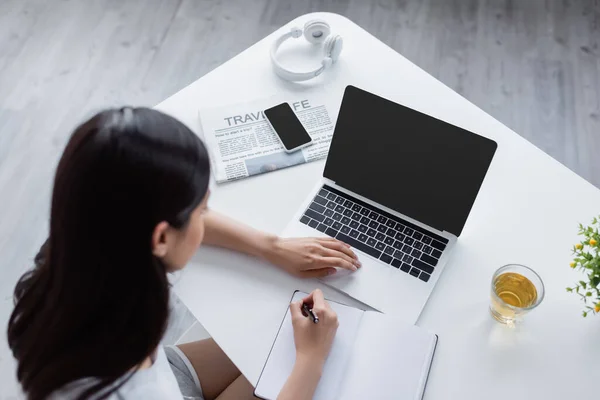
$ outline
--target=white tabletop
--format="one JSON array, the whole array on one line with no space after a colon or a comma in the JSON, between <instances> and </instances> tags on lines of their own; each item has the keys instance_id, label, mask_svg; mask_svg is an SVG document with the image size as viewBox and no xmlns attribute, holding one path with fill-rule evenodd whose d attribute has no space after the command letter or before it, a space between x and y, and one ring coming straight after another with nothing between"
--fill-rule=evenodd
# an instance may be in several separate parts
<instances>
[{"instance_id":1,"label":"white tabletop","mask_svg":"<svg viewBox=\"0 0 600 400\"><path fill-rule=\"evenodd\" d=\"M576 296L566 293L565 287L581 278L568 267L571 256L570 248L577 240L577 222L588 223L600 210L600 191L347 19L336 14L318 13L300 17L160 104L157 108L176 116L200 134L198 108L250 100L283 91L293 92L312 85L327 84L327 90L336 93L339 105L345 85L352 84L495 140L499 147L482 188L449 262L417 324L438 334L440 339L426 392L425 399L541 399L587 398L600 378L600 368L597 361L600 353L600 316L583 319L580 312L582 305ZM327 296L353 304L350 299L314 281L298 280L251 258L216 249L201 249L180 277L175 287L182 300L250 381L256 383L292 292L296 289L324 288ZM210 206L255 227L276 233L282 230L321 174L324 162L316 162L227 184L214 185ZM330 70L310 84L297 85L284 83L272 73L269 58L269 47L276 36L314 17L325 18L345 42L340 61ZM514 330L493 322L488 311L490 279L495 269L512 261L535 268L545 282L546 298L540 307L527 316L524 323ZM307 45L293 43L299 51L292 53L284 50L284 60L318 63L319 53Z\"/></svg>"}]
</instances>

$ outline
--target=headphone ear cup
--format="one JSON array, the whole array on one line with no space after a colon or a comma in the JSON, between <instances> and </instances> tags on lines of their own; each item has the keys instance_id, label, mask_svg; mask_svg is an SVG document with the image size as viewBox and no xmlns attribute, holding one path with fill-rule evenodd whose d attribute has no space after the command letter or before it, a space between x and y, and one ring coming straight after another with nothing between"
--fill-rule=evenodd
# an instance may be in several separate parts
<instances>
[{"instance_id":1,"label":"headphone ear cup","mask_svg":"<svg viewBox=\"0 0 600 400\"><path fill-rule=\"evenodd\" d=\"M316 20L311 20L306 23L303 30L304 36L307 41L313 44L320 44L324 42L330 35L331 31L329 24L323 20L315 19Z\"/></svg>"},{"instance_id":2,"label":"headphone ear cup","mask_svg":"<svg viewBox=\"0 0 600 400\"><path fill-rule=\"evenodd\" d=\"M325 57L331 58L333 64L338 60L342 50L343 46L343 38L339 35L333 35L328 37L325 42L323 46L324 52Z\"/></svg>"}]
</instances>

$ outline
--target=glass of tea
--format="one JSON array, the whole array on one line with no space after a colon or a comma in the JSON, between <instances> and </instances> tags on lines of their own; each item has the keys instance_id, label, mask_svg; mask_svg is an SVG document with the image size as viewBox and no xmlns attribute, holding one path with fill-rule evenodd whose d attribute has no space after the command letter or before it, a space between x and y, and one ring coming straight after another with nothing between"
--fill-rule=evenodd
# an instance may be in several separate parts
<instances>
[{"instance_id":1,"label":"glass of tea","mask_svg":"<svg viewBox=\"0 0 600 400\"><path fill-rule=\"evenodd\" d=\"M538 274L531 269L525 266L517 264L509 264L498 269L493 276L491 286L491 301L490 310L492 315L497 321L511 326L519 321L521 317L539 305L543 299L545 294L543 282Z\"/></svg>"}]
</instances>

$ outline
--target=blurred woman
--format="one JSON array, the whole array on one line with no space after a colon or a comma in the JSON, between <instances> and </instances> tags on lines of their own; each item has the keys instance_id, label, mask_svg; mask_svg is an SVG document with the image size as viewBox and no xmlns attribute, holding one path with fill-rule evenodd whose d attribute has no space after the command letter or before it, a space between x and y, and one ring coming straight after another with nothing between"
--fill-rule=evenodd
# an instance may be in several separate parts
<instances>
[{"instance_id":1,"label":"blurred woman","mask_svg":"<svg viewBox=\"0 0 600 400\"><path fill-rule=\"evenodd\" d=\"M354 270L360 265L354 253L344 244L333 239L284 239L257 231L208 209L210 167L206 148L196 135L179 121L157 111L144 108L124 108L101 112L77 128L71 137L57 167L52 197L49 236L36 258L35 268L21 278L15 289L15 307L8 324L8 342L18 363L17 376L27 397L34 400L47 398L112 399L203 399L252 398L253 389L212 339L164 348L159 345L166 328L169 309L169 285L166 273L183 268L202 243L224 247L262 258L299 277L319 277L334 273L337 267ZM337 319L318 291L305 300L313 304L323 323L309 325L301 315L299 305L292 305L297 353L296 367L279 397L296 399L311 398L337 327Z\"/></svg>"}]
</instances>

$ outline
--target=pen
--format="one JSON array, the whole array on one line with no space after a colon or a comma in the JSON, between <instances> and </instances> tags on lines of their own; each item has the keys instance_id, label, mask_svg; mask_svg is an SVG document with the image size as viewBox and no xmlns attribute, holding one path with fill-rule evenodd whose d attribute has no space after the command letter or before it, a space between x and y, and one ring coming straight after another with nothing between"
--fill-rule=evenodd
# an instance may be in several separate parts
<instances>
[{"instance_id":1,"label":"pen","mask_svg":"<svg viewBox=\"0 0 600 400\"><path fill-rule=\"evenodd\" d=\"M310 309L308 305L305 303L302 304L302 309L306 315L311 317L311 318L315 324L319 322L319 320L318 316L314 313L312 309Z\"/></svg>"}]
</instances>

